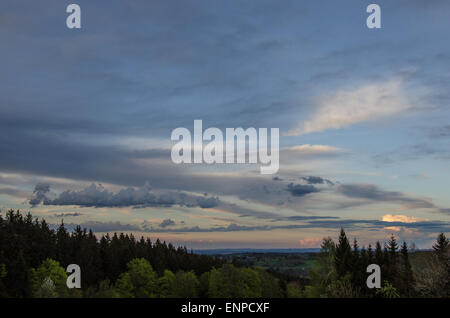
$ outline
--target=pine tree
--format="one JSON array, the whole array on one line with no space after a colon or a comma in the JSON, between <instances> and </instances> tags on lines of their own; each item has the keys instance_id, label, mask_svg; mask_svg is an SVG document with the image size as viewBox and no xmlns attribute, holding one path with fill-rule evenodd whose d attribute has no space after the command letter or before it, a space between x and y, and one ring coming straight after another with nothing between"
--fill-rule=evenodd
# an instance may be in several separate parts
<instances>
[{"instance_id":1,"label":"pine tree","mask_svg":"<svg viewBox=\"0 0 450 318\"><path fill-rule=\"evenodd\" d=\"M450 242L448 238L443 234L445 233L440 233L435 244L433 246L435 253L440 264L442 264L446 274L444 280L445 280L444 285L447 292L447 296L450 297Z\"/></svg>"},{"instance_id":2,"label":"pine tree","mask_svg":"<svg viewBox=\"0 0 450 318\"><path fill-rule=\"evenodd\" d=\"M374 255L373 250L371 244L368 245L367 254L368 260L368 264L372 264L374 260Z\"/></svg>"},{"instance_id":3,"label":"pine tree","mask_svg":"<svg viewBox=\"0 0 450 318\"><path fill-rule=\"evenodd\" d=\"M449 257L450 243L449 239L441 232L438 236L437 239L436 243L432 246L433 248L440 260L447 261L448 257Z\"/></svg>"},{"instance_id":4,"label":"pine tree","mask_svg":"<svg viewBox=\"0 0 450 318\"><path fill-rule=\"evenodd\" d=\"M358 287L362 286L363 274L364 272L361 271L361 265L360 253L358 243L356 237L353 242L353 246L351 258L351 265L352 283L353 285Z\"/></svg>"},{"instance_id":5,"label":"pine tree","mask_svg":"<svg viewBox=\"0 0 450 318\"><path fill-rule=\"evenodd\" d=\"M410 297L413 295L414 289L414 285L415 281L411 264L410 265L408 249L406 242L403 242L401 249L401 263L400 282L400 286L399 290L403 296Z\"/></svg>"},{"instance_id":6,"label":"pine tree","mask_svg":"<svg viewBox=\"0 0 450 318\"><path fill-rule=\"evenodd\" d=\"M345 229L341 228L339 239L339 241L336 247L335 258L335 266L338 277L343 277L346 273L351 272L352 253L350 245L344 230Z\"/></svg>"},{"instance_id":7,"label":"pine tree","mask_svg":"<svg viewBox=\"0 0 450 318\"><path fill-rule=\"evenodd\" d=\"M397 289L398 285L398 249L399 247L394 235L391 235L386 247L386 255L388 259L387 274L387 278Z\"/></svg>"},{"instance_id":8,"label":"pine tree","mask_svg":"<svg viewBox=\"0 0 450 318\"><path fill-rule=\"evenodd\" d=\"M381 267L383 267L384 261L383 253L381 245L379 241L378 240L376 244L375 255L375 263Z\"/></svg>"}]
</instances>

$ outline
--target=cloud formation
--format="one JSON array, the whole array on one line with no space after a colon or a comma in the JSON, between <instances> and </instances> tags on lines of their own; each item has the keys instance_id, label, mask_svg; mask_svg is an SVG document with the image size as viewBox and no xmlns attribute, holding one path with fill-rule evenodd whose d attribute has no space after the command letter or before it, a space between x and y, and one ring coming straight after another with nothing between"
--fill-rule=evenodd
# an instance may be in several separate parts
<instances>
[{"instance_id":1,"label":"cloud formation","mask_svg":"<svg viewBox=\"0 0 450 318\"><path fill-rule=\"evenodd\" d=\"M160 206L164 207L178 205L190 207L211 208L217 206L220 202L219 197L199 196L193 196L177 192L170 192L159 194L152 193L150 185L147 183L142 187L138 188L130 187L124 188L115 193L106 189L100 184L92 184L85 188L78 191L68 190L62 192L56 198L52 199L47 196L50 191L50 185L46 184L37 184L29 203L33 206L40 204L61 206L72 205L84 207L127 207L131 206L135 207L156 206Z\"/></svg>"},{"instance_id":2,"label":"cloud formation","mask_svg":"<svg viewBox=\"0 0 450 318\"><path fill-rule=\"evenodd\" d=\"M335 184L331 181L327 179L321 178L323 177L313 176L306 176L308 177L303 177L301 178L309 184L324 184L333 185Z\"/></svg>"},{"instance_id":3,"label":"cloud formation","mask_svg":"<svg viewBox=\"0 0 450 318\"><path fill-rule=\"evenodd\" d=\"M382 221L387 222L396 222L411 223L415 223L421 221L419 218L405 215L395 215L387 214L383 216L382 217Z\"/></svg>"},{"instance_id":4,"label":"cloud formation","mask_svg":"<svg viewBox=\"0 0 450 318\"><path fill-rule=\"evenodd\" d=\"M348 197L352 198L356 198L363 199L371 201L384 202L396 203L401 204L409 208L419 209L420 208L437 208L430 200L422 198L417 198L411 197L401 192L393 191L386 191L379 188L378 186L370 184L344 184L338 186L338 192Z\"/></svg>"},{"instance_id":5,"label":"cloud formation","mask_svg":"<svg viewBox=\"0 0 450 318\"><path fill-rule=\"evenodd\" d=\"M291 183L287 185L286 191L290 192L292 196L299 197L301 197L311 193L319 192L319 189L312 185L307 185Z\"/></svg>"},{"instance_id":6,"label":"cloud formation","mask_svg":"<svg viewBox=\"0 0 450 318\"><path fill-rule=\"evenodd\" d=\"M52 216L57 217L74 217L83 216L84 214L85 213L73 212L68 212L70 213L65 213L55 214Z\"/></svg>"},{"instance_id":7,"label":"cloud formation","mask_svg":"<svg viewBox=\"0 0 450 318\"><path fill-rule=\"evenodd\" d=\"M50 191L50 185L48 184L38 183L35 187L33 192L33 196L29 201L30 205L34 206L41 203L47 204L48 200L46 196Z\"/></svg>"},{"instance_id":8,"label":"cloud formation","mask_svg":"<svg viewBox=\"0 0 450 318\"><path fill-rule=\"evenodd\" d=\"M159 227L164 228L175 225L177 223L171 219L166 219L162 221L159 225Z\"/></svg>"},{"instance_id":9,"label":"cloud formation","mask_svg":"<svg viewBox=\"0 0 450 318\"><path fill-rule=\"evenodd\" d=\"M392 80L390 81L363 85L357 88L341 90L332 95L321 98L317 106L318 109L311 119L301 123L295 128L287 132L286 135L291 136L300 135L323 131L329 129L334 129L345 128L357 123L372 121L398 114L411 107L406 97L400 80Z\"/></svg>"}]
</instances>

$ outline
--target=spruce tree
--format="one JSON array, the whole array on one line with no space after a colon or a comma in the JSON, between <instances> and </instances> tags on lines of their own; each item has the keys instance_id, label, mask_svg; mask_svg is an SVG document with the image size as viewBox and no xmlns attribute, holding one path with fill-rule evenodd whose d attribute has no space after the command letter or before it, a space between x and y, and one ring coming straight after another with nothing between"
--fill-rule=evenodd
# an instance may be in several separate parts
<instances>
[{"instance_id":1,"label":"spruce tree","mask_svg":"<svg viewBox=\"0 0 450 318\"><path fill-rule=\"evenodd\" d=\"M383 253L381 245L379 241L378 240L376 244L375 255L375 263L381 267L383 267L384 261Z\"/></svg>"},{"instance_id":2,"label":"spruce tree","mask_svg":"<svg viewBox=\"0 0 450 318\"><path fill-rule=\"evenodd\" d=\"M338 245L336 246L335 259L335 266L338 277L343 277L346 273L351 271L351 265L352 257L351 248L345 232L343 228L341 228Z\"/></svg>"},{"instance_id":3,"label":"spruce tree","mask_svg":"<svg viewBox=\"0 0 450 318\"><path fill-rule=\"evenodd\" d=\"M387 246L388 266L387 273L388 279L396 288L397 286L396 282L398 281L397 273L398 275L398 244L396 240L394 235L392 234L389 240Z\"/></svg>"},{"instance_id":4,"label":"spruce tree","mask_svg":"<svg viewBox=\"0 0 450 318\"><path fill-rule=\"evenodd\" d=\"M442 232L438 235L436 243L432 246L435 252L439 258L440 260L447 261L448 257L449 257L450 243L449 239L448 239Z\"/></svg>"},{"instance_id":5,"label":"spruce tree","mask_svg":"<svg viewBox=\"0 0 450 318\"><path fill-rule=\"evenodd\" d=\"M403 296L410 297L413 295L414 289L414 284L415 282L412 267L410 263L409 258L408 248L406 242L403 242L401 249L401 265L400 280L401 278L400 285L400 291Z\"/></svg>"},{"instance_id":6,"label":"spruce tree","mask_svg":"<svg viewBox=\"0 0 450 318\"><path fill-rule=\"evenodd\" d=\"M367 254L368 260L368 264L372 264L374 260L374 255L373 250L371 244L368 245Z\"/></svg>"},{"instance_id":7,"label":"spruce tree","mask_svg":"<svg viewBox=\"0 0 450 318\"><path fill-rule=\"evenodd\" d=\"M436 244L432 245L439 262L441 263L446 273L444 285L447 292L447 296L450 297L450 243L448 238L441 232L437 238Z\"/></svg>"},{"instance_id":8,"label":"spruce tree","mask_svg":"<svg viewBox=\"0 0 450 318\"><path fill-rule=\"evenodd\" d=\"M363 273L361 270L360 253L358 243L356 237L353 242L353 247L351 257L351 266L352 282L354 286L360 287L362 283Z\"/></svg>"}]
</instances>

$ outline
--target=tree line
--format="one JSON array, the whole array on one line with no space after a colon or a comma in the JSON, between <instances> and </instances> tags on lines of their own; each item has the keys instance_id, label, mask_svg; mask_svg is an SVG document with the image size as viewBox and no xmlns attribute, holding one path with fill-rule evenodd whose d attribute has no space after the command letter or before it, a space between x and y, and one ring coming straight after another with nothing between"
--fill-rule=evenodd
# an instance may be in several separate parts
<instances>
[{"instance_id":1,"label":"tree line","mask_svg":"<svg viewBox=\"0 0 450 318\"><path fill-rule=\"evenodd\" d=\"M262 269L244 267L238 264L230 264L219 258L206 255L195 254L184 247L178 247L162 242L158 239L154 242L142 237L137 241L132 234L105 234L99 239L89 230L76 227L73 232L69 233L62 222L57 230L51 229L45 220L34 219L30 213L24 215L17 211L9 210L4 219L0 214L0 297L280 297L284 296L281 281ZM70 289L66 287L67 274L65 270L69 264L78 264L81 269L81 289Z\"/></svg>"},{"instance_id":2,"label":"tree line","mask_svg":"<svg viewBox=\"0 0 450 318\"><path fill-rule=\"evenodd\" d=\"M407 297L450 297L450 242L442 232L437 238L436 242L433 246L433 252L415 252L412 256L423 259L421 265L413 269L410 259L411 254L406 242L399 244L393 234L383 247L378 240L374 248L370 245L360 248L356 238L351 244L344 230L341 229L337 244L329 237L322 239L321 252L317 257L316 265L310 274L311 283L303 288L293 283L288 288L292 294L301 297L336 297L340 298L365 297L384 297L388 298ZM366 281L369 274L365 272L369 264L376 264L380 266L382 284L381 288L368 288Z\"/></svg>"}]
</instances>

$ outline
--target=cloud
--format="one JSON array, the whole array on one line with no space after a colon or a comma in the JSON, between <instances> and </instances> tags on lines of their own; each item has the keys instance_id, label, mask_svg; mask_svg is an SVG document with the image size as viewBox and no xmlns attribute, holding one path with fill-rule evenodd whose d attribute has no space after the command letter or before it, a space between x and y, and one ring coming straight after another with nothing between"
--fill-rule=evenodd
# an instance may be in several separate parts
<instances>
[{"instance_id":1,"label":"cloud","mask_svg":"<svg viewBox=\"0 0 450 318\"><path fill-rule=\"evenodd\" d=\"M50 192L50 185L48 184L38 183L35 187L33 192L33 196L29 201L29 203L33 206L34 206L41 203L42 201L45 205L48 201L47 200L46 194Z\"/></svg>"},{"instance_id":2,"label":"cloud","mask_svg":"<svg viewBox=\"0 0 450 318\"><path fill-rule=\"evenodd\" d=\"M159 225L159 227L164 228L175 225L176 224L175 221L174 221L170 219L166 219L162 221Z\"/></svg>"},{"instance_id":3,"label":"cloud","mask_svg":"<svg viewBox=\"0 0 450 318\"><path fill-rule=\"evenodd\" d=\"M197 200L198 206L202 208L212 208L219 205L220 201L218 197L198 197Z\"/></svg>"},{"instance_id":4,"label":"cloud","mask_svg":"<svg viewBox=\"0 0 450 318\"><path fill-rule=\"evenodd\" d=\"M24 198L29 197L29 193L16 188L10 187L0 187L0 194L3 194L8 195L14 197L20 198Z\"/></svg>"},{"instance_id":5,"label":"cloud","mask_svg":"<svg viewBox=\"0 0 450 318\"><path fill-rule=\"evenodd\" d=\"M97 232L103 232L124 231L141 231L141 228L137 226L129 224L122 224L119 222L108 222L92 221L88 221L83 223L79 224L83 228L92 229L92 231Z\"/></svg>"},{"instance_id":6,"label":"cloud","mask_svg":"<svg viewBox=\"0 0 450 318\"><path fill-rule=\"evenodd\" d=\"M76 217L84 215L84 213L72 212L74 213L66 213L54 214L54 217Z\"/></svg>"},{"instance_id":7,"label":"cloud","mask_svg":"<svg viewBox=\"0 0 450 318\"><path fill-rule=\"evenodd\" d=\"M424 208L436 208L436 206L429 200L421 198L416 198L408 196L403 193L395 191L387 191L383 190L376 186L371 184L347 184L343 185L338 185L338 192L348 197L353 198L357 198L364 199L372 201L385 202L398 203L403 205L409 208L415 209Z\"/></svg>"},{"instance_id":8,"label":"cloud","mask_svg":"<svg viewBox=\"0 0 450 318\"><path fill-rule=\"evenodd\" d=\"M303 224L291 224L269 225L257 225L251 226L232 223L227 226L205 227L194 226L190 227L172 228L150 228L146 222L142 226L146 231L158 233L188 233L219 232L261 231L282 230L309 229L314 228L329 229L338 229L341 227L352 230L356 229L361 230L382 230L388 227L402 227L410 229L419 230L423 232L433 233L437 233L441 231L446 231L450 229L450 223L441 221L432 221L412 223L396 222L386 222L378 220L368 220L342 219L332 220L312 220L308 221Z\"/></svg>"},{"instance_id":9,"label":"cloud","mask_svg":"<svg viewBox=\"0 0 450 318\"><path fill-rule=\"evenodd\" d=\"M340 219L339 217L331 216L291 216L284 218L280 217L279 220L283 220L296 221L308 221L312 220L329 219Z\"/></svg>"},{"instance_id":10,"label":"cloud","mask_svg":"<svg viewBox=\"0 0 450 318\"><path fill-rule=\"evenodd\" d=\"M327 156L334 156L342 154L345 152L343 149L337 147L325 145L316 145L305 144L301 145L295 146L281 150L287 153L292 156L312 157Z\"/></svg>"},{"instance_id":11,"label":"cloud","mask_svg":"<svg viewBox=\"0 0 450 318\"><path fill-rule=\"evenodd\" d=\"M137 188L131 187L124 188L115 193L106 189L100 184L93 184L79 191L67 190L62 192L55 199L50 199L47 195L50 191L50 186L47 184L37 184L32 197L29 201L32 206L42 203L45 205L55 205L59 206L72 205L86 207L127 207L132 206L137 207L156 206L160 206L164 207L176 205L191 207L211 208L217 206L220 202L219 197L199 197L177 192L170 192L159 194L153 193L150 185L147 183L142 187Z\"/></svg>"},{"instance_id":12,"label":"cloud","mask_svg":"<svg viewBox=\"0 0 450 318\"><path fill-rule=\"evenodd\" d=\"M289 224L251 225L240 225L236 223L231 223L226 226L203 227L195 226L175 227L175 221L169 219L165 220L155 228L149 222L145 221L139 224L123 224L117 221L115 222L90 221L77 224L71 223L65 224L68 230L72 230L78 225L89 230L90 228L95 232L110 232L129 231L159 233L193 233L216 232L232 232L261 231L307 229L317 228L318 229L338 229L341 227L351 230L389 230L394 231L399 230L405 232L430 233L434 234L450 230L450 223L442 221L420 221L412 223L397 221L388 222L381 220L368 220L344 219L325 217L306 217L298 216L301 217L290 221L304 221L300 224ZM50 226L54 229L58 228L59 224L53 224ZM314 243L311 241L304 241L306 243ZM164 223L164 227L160 225Z\"/></svg>"},{"instance_id":13,"label":"cloud","mask_svg":"<svg viewBox=\"0 0 450 318\"><path fill-rule=\"evenodd\" d=\"M382 221L387 222L396 222L411 223L415 223L420 221L422 220L416 217L412 217L404 215L395 215L387 214L383 216L382 217Z\"/></svg>"},{"instance_id":14,"label":"cloud","mask_svg":"<svg viewBox=\"0 0 450 318\"><path fill-rule=\"evenodd\" d=\"M429 132L429 137L433 139L438 138L445 138L450 137L450 125L443 125L445 126L435 127L432 128L430 134Z\"/></svg>"},{"instance_id":15,"label":"cloud","mask_svg":"<svg viewBox=\"0 0 450 318\"><path fill-rule=\"evenodd\" d=\"M319 192L319 189L314 186L310 185L296 184L291 183L289 184L288 184L286 189L284 189L292 194L290 195L297 197L301 197L311 193Z\"/></svg>"},{"instance_id":16,"label":"cloud","mask_svg":"<svg viewBox=\"0 0 450 318\"><path fill-rule=\"evenodd\" d=\"M98 221L88 221L80 223L64 223L65 228L69 231L73 231L78 225L83 229L91 230L94 232L130 232L134 231L139 232L143 229L138 225L127 224L123 224L117 221L106 222ZM50 228L56 230L61 224L49 224Z\"/></svg>"},{"instance_id":17,"label":"cloud","mask_svg":"<svg viewBox=\"0 0 450 318\"><path fill-rule=\"evenodd\" d=\"M319 247L320 244L322 240L318 238L306 238L304 239L300 239L299 242L300 247L305 248L310 248Z\"/></svg>"},{"instance_id":18,"label":"cloud","mask_svg":"<svg viewBox=\"0 0 450 318\"><path fill-rule=\"evenodd\" d=\"M302 177L302 179L306 181L309 184L325 184L325 183L329 185L334 185L334 183L327 179L321 178L323 177L313 176L310 176L306 177Z\"/></svg>"},{"instance_id":19,"label":"cloud","mask_svg":"<svg viewBox=\"0 0 450 318\"><path fill-rule=\"evenodd\" d=\"M295 128L287 132L286 135L293 136L319 132L330 129L336 129L345 128L358 123L372 121L392 116L402 112L411 107L406 97L400 80L392 80L390 81L364 85L354 89L343 89L332 95L321 98L317 104L318 109L311 119L301 123Z\"/></svg>"}]
</instances>

